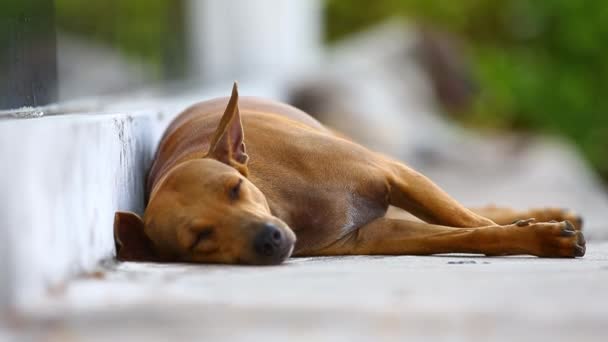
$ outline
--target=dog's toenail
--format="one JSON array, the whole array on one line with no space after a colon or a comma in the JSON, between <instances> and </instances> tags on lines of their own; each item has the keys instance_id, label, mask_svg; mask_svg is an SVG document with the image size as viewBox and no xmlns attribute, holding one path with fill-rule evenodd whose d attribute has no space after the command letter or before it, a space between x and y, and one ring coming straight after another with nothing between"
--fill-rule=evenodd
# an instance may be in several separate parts
<instances>
[{"instance_id":1,"label":"dog's toenail","mask_svg":"<svg viewBox=\"0 0 608 342\"><path fill-rule=\"evenodd\" d=\"M573 231L575 230L574 226L568 221L564 221L565 227L566 230Z\"/></svg>"},{"instance_id":2,"label":"dog's toenail","mask_svg":"<svg viewBox=\"0 0 608 342\"><path fill-rule=\"evenodd\" d=\"M575 256L580 257L584 256L586 251L586 248L583 246L576 245L575 248Z\"/></svg>"},{"instance_id":3,"label":"dog's toenail","mask_svg":"<svg viewBox=\"0 0 608 342\"><path fill-rule=\"evenodd\" d=\"M535 222L535 219L533 218L529 218L531 219L520 220L516 221L515 224L516 225L520 227L527 226Z\"/></svg>"},{"instance_id":4,"label":"dog's toenail","mask_svg":"<svg viewBox=\"0 0 608 342\"><path fill-rule=\"evenodd\" d=\"M579 232L577 235L578 239L579 246L580 245L584 246L586 245L586 241L583 234Z\"/></svg>"},{"instance_id":5,"label":"dog's toenail","mask_svg":"<svg viewBox=\"0 0 608 342\"><path fill-rule=\"evenodd\" d=\"M576 234L575 231L566 229L562 229L561 234L561 236L569 237L570 236L574 236Z\"/></svg>"}]
</instances>

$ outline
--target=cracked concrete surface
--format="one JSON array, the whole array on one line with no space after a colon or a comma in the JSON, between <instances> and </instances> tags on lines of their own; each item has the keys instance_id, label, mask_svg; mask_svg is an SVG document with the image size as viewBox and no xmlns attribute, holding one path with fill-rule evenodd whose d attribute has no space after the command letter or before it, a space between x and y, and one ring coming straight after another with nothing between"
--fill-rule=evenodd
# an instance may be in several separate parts
<instances>
[{"instance_id":1,"label":"cracked concrete surface","mask_svg":"<svg viewBox=\"0 0 608 342\"><path fill-rule=\"evenodd\" d=\"M97 272L86 275L52 291L44 301L32 305L22 317L13 317L5 333L6 337L40 340L84 340L88 341L131 340L161 341L168 340L315 340L322 339L351 341L384 339L393 340L416 339L420 340L471 341L504 340L605 341L608 331L608 242L591 242L585 259L541 259L533 257L484 257L465 255L448 255L424 257L406 256L397 257L368 256L308 258L292 258L284 265L273 267L132 263L109 263Z\"/></svg>"}]
</instances>

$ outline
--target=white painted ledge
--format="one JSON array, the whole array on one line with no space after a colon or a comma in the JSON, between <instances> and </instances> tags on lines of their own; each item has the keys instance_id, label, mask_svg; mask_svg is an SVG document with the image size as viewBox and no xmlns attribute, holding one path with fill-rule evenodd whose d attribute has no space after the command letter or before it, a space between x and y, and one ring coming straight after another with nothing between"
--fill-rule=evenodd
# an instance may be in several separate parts
<instances>
[{"instance_id":1,"label":"white painted ledge","mask_svg":"<svg viewBox=\"0 0 608 342\"><path fill-rule=\"evenodd\" d=\"M147 115L116 115L96 116L78 115L55 116L29 120L13 120L0 122L0 187L3 193L0 204L0 214L3 236L0 246L8 260L3 266L8 280L1 291L12 293L4 300L17 305L42 292L47 286L58 284L67 277L92 267L102 259L112 257L114 253L112 228L114 212L119 209L141 212L143 208L144 171L152 156L154 137L150 133L156 117Z\"/></svg>"}]
</instances>

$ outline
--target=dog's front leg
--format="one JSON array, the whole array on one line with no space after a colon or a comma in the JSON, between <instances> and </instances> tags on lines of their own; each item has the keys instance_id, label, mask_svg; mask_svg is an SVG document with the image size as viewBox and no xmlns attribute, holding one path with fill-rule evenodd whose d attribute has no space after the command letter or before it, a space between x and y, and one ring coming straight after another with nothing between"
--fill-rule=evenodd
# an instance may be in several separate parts
<instances>
[{"instance_id":1,"label":"dog's front leg","mask_svg":"<svg viewBox=\"0 0 608 342\"><path fill-rule=\"evenodd\" d=\"M396 162L391 161L387 161L388 168L386 169L389 188L389 204L393 205L407 211L421 219L429 223L438 224L454 227L479 227L495 225L493 221L487 218L477 214L466 208L450 196L425 176L406 166Z\"/></svg>"},{"instance_id":2,"label":"dog's front leg","mask_svg":"<svg viewBox=\"0 0 608 342\"><path fill-rule=\"evenodd\" d=\"M494 225L486 227L470 228L459 228L434 225L425 223L385 218L379 218L361 227L352 233L331 245L311 254L318 255L425 255L444 253L469 253L491 255L520 255L527 254L542 257L568 257L583 256L585 252L585 241L581 231L575 231L573 226L569 222L537 223L530 220L520 221L514 224L502 226Z\"/></svg>"}]
</instances>

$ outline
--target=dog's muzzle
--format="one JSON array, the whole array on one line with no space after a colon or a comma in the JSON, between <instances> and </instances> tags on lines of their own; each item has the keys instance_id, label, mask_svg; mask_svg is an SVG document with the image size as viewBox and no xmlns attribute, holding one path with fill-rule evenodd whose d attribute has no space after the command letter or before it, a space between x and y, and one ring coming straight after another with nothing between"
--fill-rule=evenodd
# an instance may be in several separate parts
<instances>
[{"instance_id":1,"label":"dog's muzzle","mask_svg":"<svg viewBox=\"0 0 608 342\"><path fill-rule=\"evenodd\" d=\"M253 247L256 257L256 263L267 265L279 264L289 257L293 249L295 241L278 227L271 223L264 223L254 239L253 243Z\"/></svg>"}]
</instances>

